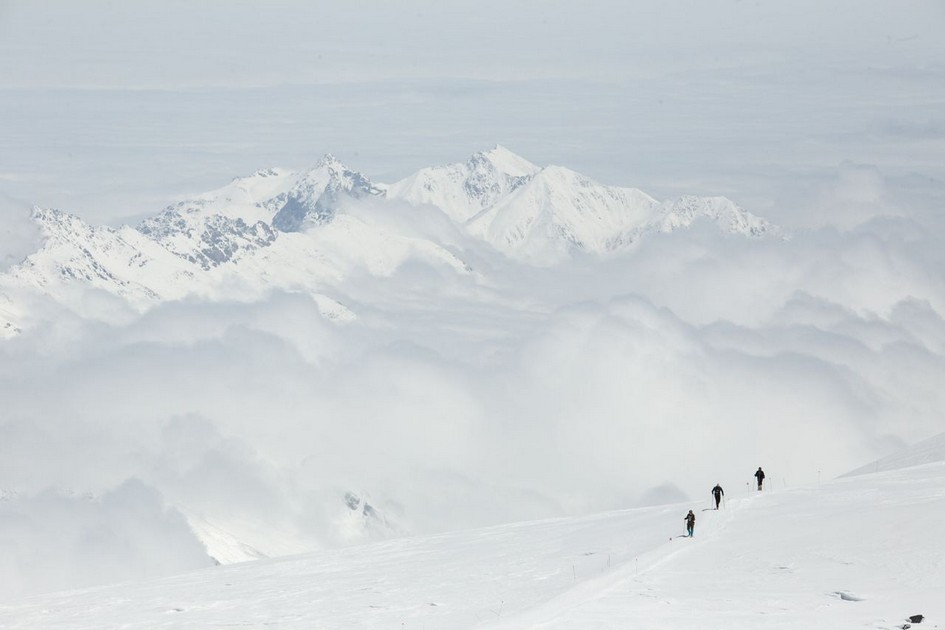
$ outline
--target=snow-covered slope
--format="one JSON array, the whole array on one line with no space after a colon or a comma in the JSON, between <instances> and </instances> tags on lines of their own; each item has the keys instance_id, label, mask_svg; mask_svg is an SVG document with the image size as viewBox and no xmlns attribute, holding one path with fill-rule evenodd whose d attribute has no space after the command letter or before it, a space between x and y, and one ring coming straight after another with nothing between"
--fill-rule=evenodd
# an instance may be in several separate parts
<instances>
[{"instance_id":1,"label":"snow-covered slope","mask_svg":"<svg viewBox=\"0 0 945 630\"><path fill-rule=\"evenodd\" d=\"M940 594L945 581L945 549L933 530L944 514L940 499L945 491L945 463L841 479L818 487L735 495L735 482L723 510L685 504L517 524L373 544L289 558L214 568L155 581L41 596L0 606L0 626L7 628L202 628L222 626L300 628L413 628L438 629L491 628L749 629L776 628L889 630L906 627L909 615L924 615L921 627L937 628L945 624L945 602ZM680 537L686 509L697 511L695 538Z\"/></svg>"},{"instance_id":2,"label":"snow-covered slope","mask_svg":"<svg viewBox=\"0 0 945 630\"><path fill-rule=\"evenodd\" d=\"M23 287L34 287L45 293L55 294L89 288L103 290L123 298L136 307L142 307L159 299L174 299L191 290L195 277L193 266L136 230L127 226L116 230L108 227L92 227L77 217L57 210L37 209L32 214L46 239L42 249L11 269L6 278L10 284Z\"/></svg>"},{"instance_id":3,"label":"snow-covered slope","mask_svg":"<svg viewBox=\"0 0 945 630\"><path fill-rule=\"evenodd\" d=\"M651 221L659 202L637 189L603 186L575 172L561 167L551 166L543 169L512 193L468 221L468 230L501 250L535 260L554 260L574 249L600 253L607 252L632 239L622 237L641 229Z\"/></svg>"},{"instance_id":4,"label":"snow-covered slope","mask_svg":"<svg viewBox=\"0 0 945 630\"><path fill-rule=\"evenodd\" d=\"M845 476L851 476L902 469L929 463L945 462L945 433L924 440L881 459L851 471Z\"/></svg>"}]
</instances>

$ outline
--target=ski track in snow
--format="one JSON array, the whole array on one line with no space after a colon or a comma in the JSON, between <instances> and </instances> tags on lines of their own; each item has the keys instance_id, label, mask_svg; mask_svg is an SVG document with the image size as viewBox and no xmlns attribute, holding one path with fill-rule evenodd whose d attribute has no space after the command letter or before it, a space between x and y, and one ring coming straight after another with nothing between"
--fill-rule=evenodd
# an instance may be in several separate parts
<instances>
[{"instance_id":1,"label":"ski track in snow","mask_svg":"<svg viewBox=\"0 0 945 630\"><path fill-rule=\"evenodd\" d=\"M710 502L620 511L583 517L530 522L391 541L288 558L225 566L143 583L118 585L40 596L0 606L0 627L5 628L358 628L448 629L465 628L716 628L721 629L792 628L901 628L911 614L927 616L920 628L939 628L945 618L945 546L935 537L945 509L945 462L906 469L845 478L824 485L750 494L731 491L723 510L704 510ZM691 507L698 513L694 539L682 538L684 513Z\"/></svg>"}]
</instances>

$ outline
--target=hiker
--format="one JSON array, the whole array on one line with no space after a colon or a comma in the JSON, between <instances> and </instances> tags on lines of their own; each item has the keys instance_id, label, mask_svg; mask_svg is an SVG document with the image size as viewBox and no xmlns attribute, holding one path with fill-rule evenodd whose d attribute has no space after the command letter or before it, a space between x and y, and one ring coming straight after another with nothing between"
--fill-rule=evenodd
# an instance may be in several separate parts
<instances>
[{"instance_id":1,"label":"hiker","mask_svg":"<svg viewBox=\"0 0 945 630\"><path fill-rule=\"evenodd\" d=\"M695 516L692 510L689 510L688 514L684 518L686 521L687 527L688 537L692 537L694 532Z\"/></svg>"},{"instance_id":2,"label":"hiker","mask_svg":"<svg viewBox=\"0 0 945 630\"><path fill-rule=\"evenodd\" d=\"M715 505L716 505L715 509L718 511L722 496L724 496L724 491L718 483L711 491L714 496L715 500Z\"/></svg>"},{"instance_id":3,"label":"hiker","mask_svg":"<svg viewBox=\"0 0 945 630\"><path fill-rule=\"evenodd\" d=\"M763 481L765 477L765 474L760 466L754 475L757 480L757 487L758 491L761 491L763 486Z\"/></svg>"}]
</instances>

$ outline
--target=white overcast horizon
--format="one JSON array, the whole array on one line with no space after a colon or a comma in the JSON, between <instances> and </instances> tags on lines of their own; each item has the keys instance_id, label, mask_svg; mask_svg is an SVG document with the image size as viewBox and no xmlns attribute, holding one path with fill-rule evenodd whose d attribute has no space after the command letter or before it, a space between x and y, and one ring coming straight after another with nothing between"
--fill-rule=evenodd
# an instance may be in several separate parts
<instances>
[{"instance_id":1,"label":"white overcast horizon","mask_svg":"<svg viewBox=\"0 0 945 630\"><path fill-rule=\"evenodd\" d=\"M683 194L725 194L755 213L792 224L792 197L831 178L844 163L871 165L905 189L931 188L941 196L945 46L938 34L945 21L945 9L938 1L880 2L668 2L438 2L409 0L394 3L258 2L23 2L4 0L0 12L0 183L6 196L22 204L57 207L97 223L134 222L187 195L219 187L236 176L269 166L304 168L329 151L376 181L391 182L426 166L457 161L499 143L538 164L562 164L609 185L634 186L660 198Z\"/></svg>"}]
</instances>

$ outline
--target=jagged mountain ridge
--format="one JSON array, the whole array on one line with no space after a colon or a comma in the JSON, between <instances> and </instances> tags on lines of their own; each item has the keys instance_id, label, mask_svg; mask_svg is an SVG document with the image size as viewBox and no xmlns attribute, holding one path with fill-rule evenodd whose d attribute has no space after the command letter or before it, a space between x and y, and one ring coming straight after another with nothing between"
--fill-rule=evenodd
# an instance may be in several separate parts
<instances>
[{"instance_id":1,"label":"jagged mountain ridge","mask_svg":"<svg viewBox=\"0 0 945 630\"><path fill-rule=\"evenodd\" d=\"M497 146L489 151L477 153L466 162L425 169L388 187L387 197L442 207L454 220L462 222L470 233L510 256L530 263L555 264L577 250L606 256L618 251L652 232L668 232L687 227L701 219L714 222L723 232L755 237L777 233L776 227L744 210L726 198L686 196L661 203L638 189L604 185L562 166L538 167L501 146Z\"/></svg>"},{"instance_id":2,"label":"jagged mountain ridge","mask_svg":"<svg viewBox=\"0 0 945 630\"><path fill-rule=\"evenodd\" d=\"M257 171L248 177L235 179L227 186L167 208L157 216L146 220L138 227L139 231L162 244L166 249L206 269L228 262L239 252L244 253L270 245L276 238L278 232L298 232L309 226L330 222L341 199L346 195L357 198L383 193L362 174L351 170L329 153L312 168L301 172L270 169Z\"/></svg>"},{"instance_id":3,"label":"jagged mountain ridge","mask_svg":"<svg viewBox=\"0 0 945 630\"><path fill-rule=\"evenodd\" d=\"M355 268L383 278L411 258L467 275L471 269L456 246L436 242L419 229L413 231L343 211L350 200L375 200L380 212L398 212L397 202L437 206L472 243L484 241L520 263L546 265L559 263L578 251L599 255L618 253L648 233L680 230L701 219L713 222L721 231L751 238L776 233L778 229L723 197L704 198L689 196L661 203L637 189L607 186L560 166L539 167L501 146L472 155L466 162L427 168L389 186L377 184L329 154L305 171L265 168L220 188L177 203L134 227L96 227L62 211L36 208L32 214L47 239L41 249L0 277L0 336L17 335L28 318L27 309L18 305L15 294L28 290L45 294L79 312L77 295L89 287L115 295L139 312L156 303L195 295L208 299L229 299L236 285L239 299L275 288L311 292L332 319L349 320L355 313L323 292L338 288Z\"/></svg>"}]
</instances>

